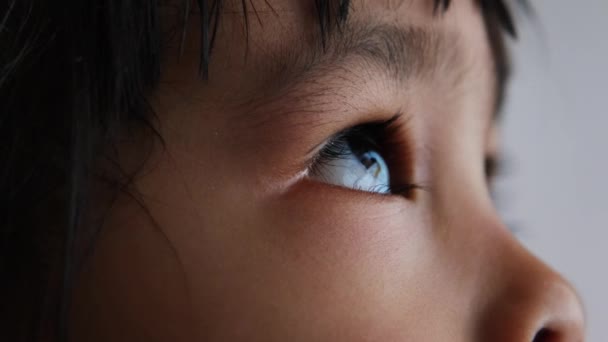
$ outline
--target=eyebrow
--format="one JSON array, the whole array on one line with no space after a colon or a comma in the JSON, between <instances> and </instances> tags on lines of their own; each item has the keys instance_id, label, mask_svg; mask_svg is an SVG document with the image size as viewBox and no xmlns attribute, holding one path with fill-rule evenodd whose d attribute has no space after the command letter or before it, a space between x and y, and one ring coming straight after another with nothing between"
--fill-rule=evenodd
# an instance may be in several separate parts
<instances>
[{"instance_id":1,"label":"eyebrow","mask_svg":"<svg viewBox=\"0 0 608 342\"><path fill-rule=\"evenodd\" d=\"M377 25L370 25L354 23L341 31L330 35L325 49L329 51L330 57L335 60L345 60L352 56L357 57L381 70L385 71L387 76L399 82L403 82L415 76L421 76L433 72L436 68L440 59L446 52L448 44L443 35L432 31L419 28L389 25L385 24ZM450 60L451 65L456 60Z\"/></svg>"},{"instance_id":2,"label":"eyebrow","mask_svg":"<svg viewBox=\"0 0 608 342\"><path fill-rule=\"evenodd\" d=\"M375 72L382 72L387 80L395 81L398 86L406 86L411 79L421 79L433 77L436 72L446 76L446 82L454 82L454 87L460 86L463 79L460 75L468 71L457 35L414 26L352 22L328 33L321 45L318 38L312 39L306 44L300 43L283 47L279 51L261 58L265 74L269 76L267 89L286 88L300 81L313 79L320 74L327 74L336 69L350 69L349 65L361 65ZM496 119L507 77L501 77L497 71L493 76L495 110L493 114ZM495 64L501 63L501 72L508 73L508 67L500 62L493 55Z\"/></svg>"},{"instance_id":3,"label":"eyebrow","mask_svg":"<svg viewBox=\"0 0 608 342\"><path fill-rule=\"evenodd\" d=\"M316 76L319 71L326 73L334 69L347 69L346 65L363 64L372 68L376 71L382 71L389 78L402 83L413 76L432 71L441 51L440 35L420 28L406 27L383 24L363 24L355 23L329 33L320 45L318 37L313 37L303 44L299 41L279 48L262 56L258 56L256 65L268 78L268 83L274 86L284 87L303 79L307 79L311 76Z\"/></svg>"}]
</instances>

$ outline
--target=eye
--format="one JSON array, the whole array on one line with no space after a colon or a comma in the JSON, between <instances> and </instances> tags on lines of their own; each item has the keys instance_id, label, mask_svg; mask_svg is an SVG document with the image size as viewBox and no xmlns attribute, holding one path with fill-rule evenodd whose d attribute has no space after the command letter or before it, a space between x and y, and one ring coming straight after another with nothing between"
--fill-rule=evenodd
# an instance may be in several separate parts
<instances>
[{"instance_id":1,"label":"eye","mask_svg":"<svg viewBox=\"0 0 608 342\"><path fill-rule=\"evenodd\" d=\"M494 155L489 155L485 157L484 164L484 168L486 180L487 187L491 197L493 200L495 205L501 209L502 201L501 202L502 197L498 187L497 189L495 185L497 179L502 177L504 166L504 160L500 156Z\"/></svg>"},{"instance_id":2,"label":"eye","mask_svg":"<svg viewBox=\"0 0 608 342\"><path fill-rule=\"evenodd\" d=\"M498 156L492 155L487 155L484 160L484 171L488 184L492 183L500 173L502 166L502 160L500 160Z\"/></svg>"},{"instance_id":3,"label":"eye","mask_svg":"<svg viewBox=\"0 0 608 342\"><path fill-rule=\"evenodd\" d=\"M321 152L310 173L310 177L325 183L363 191L381 193L386 194L390 193L390 173L386 162L376 147L370 141L356 141L354 137L344 136L340 136L328 143Z\"/></svg>"},{"instance_id":4,"label":"eye","mask_svg":"<svg viewBox=\"0 0 608 342\"><path fill-rule=\"evenodd\" d=\"M415 185L396 186L399 180L399 168L395 164L405 161L406 155L402 156L401 161L395 157L399 154L394 151L397 147L389 143L390 132L395 118L386 122L365 124L348 129L331 138L317 155L309 169L309 177L321 182L361 191L383 194L398 194L397 187L400 192L413 189Z\"/></svg>"}]
</instances>

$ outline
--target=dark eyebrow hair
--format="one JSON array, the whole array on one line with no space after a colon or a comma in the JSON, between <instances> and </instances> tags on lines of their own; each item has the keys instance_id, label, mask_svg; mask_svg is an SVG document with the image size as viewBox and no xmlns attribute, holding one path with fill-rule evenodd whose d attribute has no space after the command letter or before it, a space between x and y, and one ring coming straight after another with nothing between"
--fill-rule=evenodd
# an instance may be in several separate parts
<instances>
[{"instance_id":1,"label":"dark eyebrow hair","mask_svg":"<svg viewBox=\"0 0 608 342\"><path fill-rule=\"evenodd\" d=\"M431 35L424 35L419 32L386 27L376 27L366 30L357 30L356 34L348 28L351 0L314 0L314 9L320 35L320 43L323 48L333 48L344 56L349 50L361 56L373 57L368 59L377 63L382 61L386 69L397 72L402 76L406 76L405 71L414 72L416 68L412 68L416 63L419 71L428 71L430 63L418 63L423 56L432 60L436 58L438 39L430 39ZM509 4L519 6L524 12L531 13L532 9L527 0L475 0L481 10L485 25L494 63L496 84L495 105L495 115L497 119L504 100L506 85L511 73L511 63L505 44L505 33L514 38L518 35ZM200 73L203 79L207 79L210 60L223 7L225 0L198 0L201 20L201 36ZM245 0L241 0L246 36L248 36L249 13L253 13L260 20L254 5ZM449 10L452 0L432 0L435 15L443 15ZM267 6L274 12L271 4L265 0ZM435 44L433 51L429 48ZM409 56L403 55L406 50ZM333 46L327 45L331 41ZM409 45L410 49L403 49Z\"/></svg>"},{"instance_id":2,"label":"dark eyebrow hair","mask_svg":"<svg viewBox=\"0 0 608 342\"><path fill-rule=\"evenodd\" d=\"M408 26L364 24L355 23L342 29L339 34L330 35L323 50L329 51L332 58L340 60L353 56L361 58L367 63L377 66L386 72L388 76L398 81L402 81L414 76L423 74L433 71L444 47L449 44L442 35L429 30Z\"/></svg>"},{"instance_id":3,"label":"dark eyebrow hair","mask_svg":"<svg viewBox=\"0 0 608 342\"><path fill-rule=\"evenodd\" d=\"M200 12L200 35L201 39L200 72L203 79L207 79L210 59L225 2L227 0L197 0ZM321 43L325 45L329 34L336 29L340 30L348 21L352 0L314 0L314 7L321 36ZM476 0L482 11L487 26L497 27L498 36L493 35L489 38L502 40L501 28L513 37L518 36L511 12L507 4L508 0ZM244 19L245 28L247 31L249 20L249 13L254 13L259 21L257 10L251 1L240 0ZM450 7L452 0L432 0L435 14L439 15L445 13ZM531 7L527 0L511 0L527 12L531 12ZM189 16L191 6L185 6L184 18ZM264 0L269 9L274 12L272 5L266 0Z\"/></svg>"},{"instance_id":4,"label":"dark eyebrow hair","mask_svg":"<svg viewBox=\"0 0 608 342\"><path fill-rule=\"evenodd\" d=\"M326 31L321 45L316 38L300 40L295 43L280 47L277 51L256 58L254 67L263 70L265 90L277 94L288 95L290 86L315 80L321 75L342 75L341 71L352 72L361 65L376 74L381 73L386 81L395 82L398 87L407 87L409 79L431 78L433 73L442 72L445 80L455 87L462 86L461 73L468 71L458 34L414 26L378 23L365 21L349 21L332 30ZM502 103L510 69L510 65L501 40L495 47L490 41L495 71L492 82L494 109L492 114L497 118ZM500 35L501 31L491 31Z\"/></svg>"},{"instance_id":5,"label":"dark eyebrow hair","mask_svg":"<svg viewBox=\"0 0 608 342\"><path fill-rule=\"evenodd\" d=\"M448 66L457 66L460 56L458 48L450 49L454 45L447 39L446 34L411 26L357 22L353 22L327 34L324 45L319 44L314 39L306 44L300 42L279 48L277 52L260 57L256 67L262 69L267 81L267 89L280 93L280 89L285 88L301 80L314 79L319 73L326 74L332 70L352 71L351 67L363 64L366 69L385 74L385 79L399 83L400 86L413 77L424 76L437 70L439 63L444 63Z\"/></svg>"}]
</instances>

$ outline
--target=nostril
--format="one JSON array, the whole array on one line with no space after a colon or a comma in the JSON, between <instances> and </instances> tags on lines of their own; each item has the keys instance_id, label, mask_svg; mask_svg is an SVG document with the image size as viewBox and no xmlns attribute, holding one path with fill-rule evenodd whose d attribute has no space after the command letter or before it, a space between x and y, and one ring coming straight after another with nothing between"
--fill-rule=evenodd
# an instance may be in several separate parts
<instances>
[{"instance_id":1,"label":"nostril","mask_svg":"<svg viewBox=\"0 0 608 342\"><path fill-rule=\"evenodd\" d=\"M556 337L556 335L551 331L545 328L543 328L536 334L532 342L554 342Z\"/></svg>"}]
</instances>

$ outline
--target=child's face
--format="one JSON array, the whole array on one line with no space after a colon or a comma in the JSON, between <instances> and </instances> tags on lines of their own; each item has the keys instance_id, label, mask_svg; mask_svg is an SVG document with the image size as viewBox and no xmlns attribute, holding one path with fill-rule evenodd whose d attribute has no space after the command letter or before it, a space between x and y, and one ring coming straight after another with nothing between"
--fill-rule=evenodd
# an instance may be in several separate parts
<instances>
[{"instance_id":1,"label":"child's face","mask_svg":"<svg viewBox=\"0 0 608 342\"><path fill-rule=\"evenodd\" d=\"M481 12L474 1L454 1L446 14L433 15L433 1L354 1L346 27L330 32L325 53L321 48L312 1L270 0L274 11L262 0L249 3L249 33L246 45L242 10L229 2L223 11L207 84L198 77L199 40L195 16L190 19L183 56L177 58L177 47L169 47L163 80L153 100L165 146L156 148L135 183L139 202L128 196L120 196L111 209L75 291L72 325L74 341L532 341L541 328L553 333L556 342L582 340L582 309L570 285L521 247L500 220L489 195L483 160L496 153L493 116L498 88ZM125 143L125 165L135 164L144 149ZM385 195L387 179L394 188L415 184L420 187ZM360 128L336 139L336 134L356 126Z\"/></svg>"}]
</instances>

